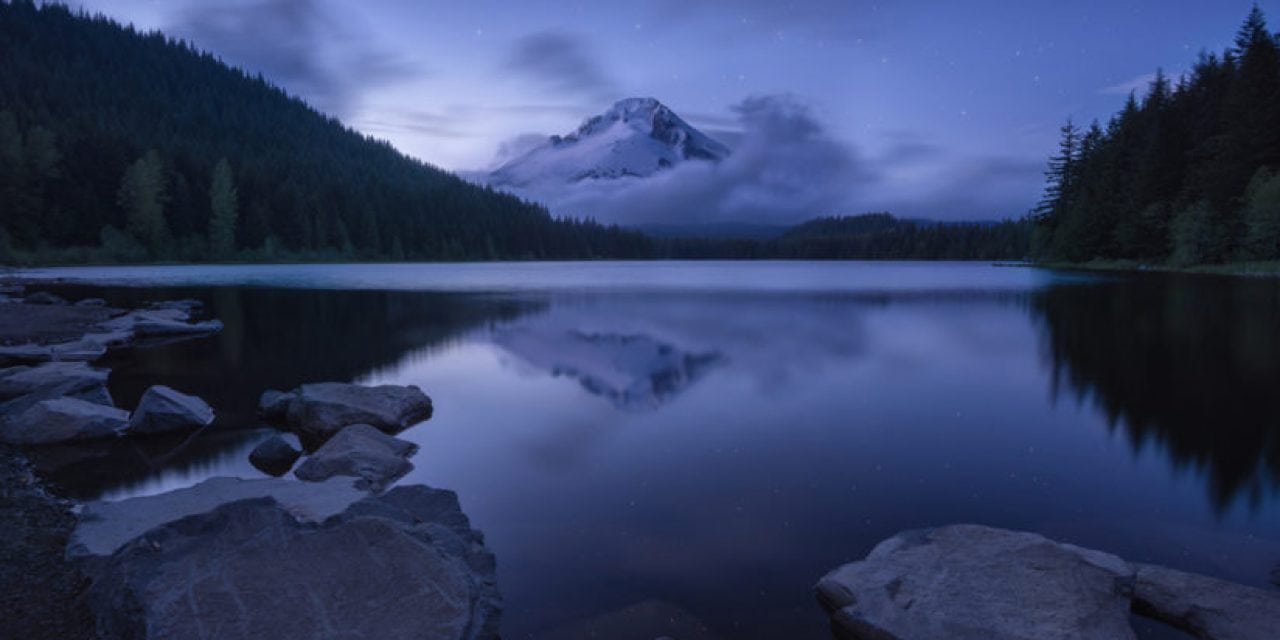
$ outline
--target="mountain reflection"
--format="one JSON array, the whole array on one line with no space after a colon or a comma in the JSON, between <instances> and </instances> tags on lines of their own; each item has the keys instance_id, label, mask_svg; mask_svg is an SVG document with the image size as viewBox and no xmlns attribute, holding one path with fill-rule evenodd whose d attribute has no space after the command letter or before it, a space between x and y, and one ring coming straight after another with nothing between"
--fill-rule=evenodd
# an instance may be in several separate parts
<instances>
[{"instance_id":1,"label":"mountain reflection","mask_svg":"<svg viewBox=\"0 0 1280 640\"><path fill-rule=\"evenodd\" d=\"M1241 496L1256 508L1266 493L1280 487L1280 323L1280 288L1274 280L1199 276L1151 276L1085 286L1054 286L1035 298L1032 309L1053 364L1052 386L1055 396L1066 389L1082 400L1089 399L1105 412L1112 429L1122 429L1135 449L1155 443L1164 449L1176 468L1191 467L1204 474L1212 502L1220 512Z\"/></svg>"},{"instance_id":2,"label":"mountain reflection","mask_svg":"<svg viewBox=\"0 0 1280 640\"><path fill-rule=\"evenodd\" d=\"M589 333L574 329L558 329L521 327L496 331L493 337L495 343L530 365L548 371L554 376L566 376L577 380L587 392L607 399L622 410L652 410L686 389L723 358L717 351L689 352L645 334Z\"/></svg>"}]
</instances>

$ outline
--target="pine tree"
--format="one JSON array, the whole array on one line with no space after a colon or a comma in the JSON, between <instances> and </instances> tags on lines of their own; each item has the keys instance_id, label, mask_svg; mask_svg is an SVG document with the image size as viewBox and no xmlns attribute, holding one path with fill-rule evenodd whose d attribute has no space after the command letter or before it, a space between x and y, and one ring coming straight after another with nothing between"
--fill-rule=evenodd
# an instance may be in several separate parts
<instances>
[{"instance_id":1,"label":"pine tree","mask_svg":"<svg viewBox=\"0 0 1280 640\"><path fill-rule=\"evenodd\" d=\"M1241 258L1248 260L1280 260L1280 175L1271 170L1263 169L1253 178L1247 193L1246 203L1242 216L1245 227L1245 236L1242 242Z\"/></svg>"},{"instance_id":2,"label":"pine tree","mask_svg":"<svg viewBox=\"0 0 1280 640\"><path fill-rule=\"evenodd\" d=\"M117 195L117 203L126 211L127 231L156 257L167 248L167 226L165 218L165 206L168 198L163 162L157 151L151 150L128 167L122 179Z\"/></svg>"},{"instance_id":3,"label":"pine tree","mask_svg":"<svg viewBox=\"0 0 1280 640\"><path fill-rule=\"evenodd\" d=\"M225 258L233 255L235 250L235 233L238 215L237 191L233 181L230 165L226 158L222 158L215 166L212 176L210 192L210 209L209 234L211 250L215 256Z\"/></svg>"},{"instance_id":4,"label":"pine tree","mask_svg":"<svg viewBox=\"0 0 1280 640\"><path fill-rule=\"evenodd\" d=\"M1047 183L1043 197L1035 210L1038 218L1051 223L1056 222L1061 214L1070 205L1075 179L1075 167L1078 156L1080 133L1069 118L1060 129L1058 153L1050 159L1045 175Z\"/></svg>"}]
</instances>

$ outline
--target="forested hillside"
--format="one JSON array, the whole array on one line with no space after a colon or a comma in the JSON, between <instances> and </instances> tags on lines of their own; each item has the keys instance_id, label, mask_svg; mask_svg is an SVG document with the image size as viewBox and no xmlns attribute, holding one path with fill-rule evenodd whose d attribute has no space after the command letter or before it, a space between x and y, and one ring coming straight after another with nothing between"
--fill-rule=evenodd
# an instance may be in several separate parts
<instances>
[{"instance_id":1,"label":"forested hillside","mask_svg":"<svg viewBox=\"0 0 1280 640\"><path fill-rule=\"evenodd\" d=\"M1131 95L1121 111L1104 126L1096 122L1082 131L1069 122L1063 127L1059 151L1050 163L1046 195L1036 212L1035 255L1043 260L1080 262L1098 259L1123 259L1183 266L1199 264L1280 259L1280 44L1267 27L1262 12L1255 6L1237 33L1233 47L1219 55L1203 54L1189 73L1175 81L1158 72L1142 100Z\"/></svg>"},{"instance_id":2,"label":"forested hillside","mask_svg":"<svg viewBox=\"0 0 1280 640\"><path fill-rule=\"evenodd\" d=\"M553 220L543 207L462 181L449 173L402 155L386 143L362 136L256 76L228 67L213 56L158 33L141 33L104 18L79 15L64 7L21 0L0 5L0 260L117 261L325 258L372 259L446 259L640 257L651 250L642 234L582 221Z\"/></svg>"}]
</instances>

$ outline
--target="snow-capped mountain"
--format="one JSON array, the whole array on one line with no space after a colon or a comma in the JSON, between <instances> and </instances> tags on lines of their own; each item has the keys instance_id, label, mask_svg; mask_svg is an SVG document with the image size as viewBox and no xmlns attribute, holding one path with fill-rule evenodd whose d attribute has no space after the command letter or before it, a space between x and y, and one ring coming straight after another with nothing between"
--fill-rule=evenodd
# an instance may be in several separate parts
<instances>
[{"instance_id":1,"label":"snow-capped mountain","mask_svg":"<svg viewBox=\"0 0 1280 640\"><path fill-rule=\"evenodd\" d=\"M589 118L575 131L565 136L553 135L540 145L509 161L490 173L489 182L497 186L521 187L553 183L572 183L589 179L610 179L626 177L645 177L687 161L719 162L731 154L727 147L691 126L658 100L651 98L630 98L619 101L602 114Z\"/></svg>"}]
</instances>

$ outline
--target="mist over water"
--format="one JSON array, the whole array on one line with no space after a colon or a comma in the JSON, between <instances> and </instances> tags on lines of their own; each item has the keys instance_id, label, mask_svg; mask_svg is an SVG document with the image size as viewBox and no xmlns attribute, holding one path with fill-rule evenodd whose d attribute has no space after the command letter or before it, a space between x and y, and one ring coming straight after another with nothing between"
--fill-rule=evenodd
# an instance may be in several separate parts
<instances>
[{"instance_id":1,"label":"mist over water","mask_svg":"<svg viewBox=\"0 0 1280 640\"><path fill-rule=\"evenodd\" d=\"M41 277L106 281L109 287L62 281L54 287L70 297L100 295L119 305L193 295L227 325L217 336L112 355L111 389L119 405L131 407L147 385L161 382L202 396L220 412L216 427L189 438L124 444L104 458L53 449L36 462L71 495L116 499L178 488L215 475L259 476L245 456L270 431L256 428L253 409L262 390L327 379L419 385L435 400L435 417L399 436L420 444L414 471L401 481L452 489L498 556L506 638L571 636L586 621L612 616L635 628L674 617L717 638L830 637L810 587L822 574L899 530L964 521L1029 530L1123 556L1264 586L1280 558L1280 347L1280 281L1198 276L1100 277L978 264L864 263L546 264L124 268L38 271Z\"/></svg>"}]
</instances>

